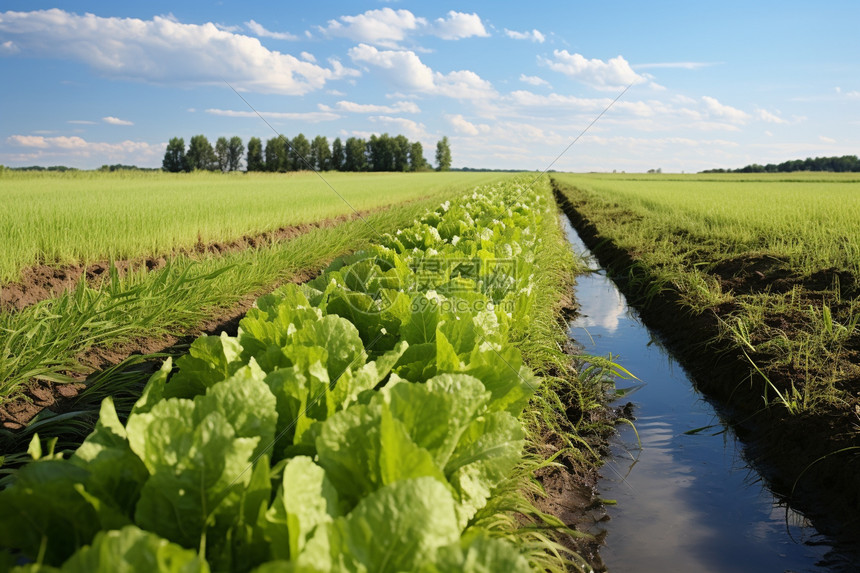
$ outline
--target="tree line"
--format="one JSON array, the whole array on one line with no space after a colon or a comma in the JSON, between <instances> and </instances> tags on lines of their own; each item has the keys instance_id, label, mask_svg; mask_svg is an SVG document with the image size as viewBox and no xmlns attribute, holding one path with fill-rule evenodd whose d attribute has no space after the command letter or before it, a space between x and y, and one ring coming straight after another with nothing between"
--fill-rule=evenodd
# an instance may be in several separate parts
<instances>
[{"instance_id":1,"label":"tree line","mask_svg":"<svg viewBox=\"0 0 860 573\"><path fill-rule=\"evenodd\" d=\"M767 173L809 171L850 172L860 172L860 159L855 155L848 155L844 156L821 157L791 160L776 164L771 163L765 165L753 164L734 170L728 169L713 169L704 171L701 173Z\"/></svg>"},{"instance_id":2,"label":"tree line","mask_svg":"<svg viewBox=\"0 0 860 573\"><path fill-rule=\"evenodd\" d=\"M373 171L427 171L433 169L424 156L422 143L411 142L403 135L391 136L387 134L373 135L368 139L349 137L343 142L339 136L330 145L326 136L317 136L309 140L301 133L290 139L283 136L272 137L264 143L260 138L252 137L248 140L247 151L241 137L219 137L213 147L204 134L191 137L187 149L183 137L174 137L168 142L162 165L163 170L170 172L184 172L196 170L206 170L227 172L241 170L244 165L247 171L283 172L304 170ZM451 151L447 136L436 143L436 171L448 171L451 165Z\"/></svg>"}]
</instances>

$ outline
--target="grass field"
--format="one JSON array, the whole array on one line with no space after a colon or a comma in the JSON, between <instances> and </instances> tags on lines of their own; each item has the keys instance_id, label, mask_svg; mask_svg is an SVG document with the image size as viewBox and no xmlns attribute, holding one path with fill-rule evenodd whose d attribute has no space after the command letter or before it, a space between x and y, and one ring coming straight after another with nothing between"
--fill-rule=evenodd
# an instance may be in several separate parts
<instances>
[{"instance_id":1,"label":"grass field","mask_svg":"<svg viewBox=\"0 0 860 573\"><path fill-rule=\"evenodd\" d=\"M708 246L710 257L755 252L786 258L791 267L801 273L810 274L823 268L834 267L860 274L860 180L857 174L814 173L755 175L744 174L656 175L558 175L558 179L648 219L648 226L632 226L621 240L624 245L639 245L681 233Z\"/></svg>"},{"instance_id":2,"label":"grass field","mask_svg":"<svg viewBox=\"0 0 860 573\"><path fill-rule=\"evenodd\" d=\"M42 173L4 171L0 178L0 278L0 284L16 281L22 269L35 264L85 263L166 254L178 248L190 248L199 242L225 241L290 225L353 214L352 209L367 210L412 199L428 197L450 190L501 178L497 173L373 173L363 174L323 173L324 181L314 173L276 174L259 173L226 175L219 173L170 174L158 172L88 172Z\"/></svg>"}]
</instances>

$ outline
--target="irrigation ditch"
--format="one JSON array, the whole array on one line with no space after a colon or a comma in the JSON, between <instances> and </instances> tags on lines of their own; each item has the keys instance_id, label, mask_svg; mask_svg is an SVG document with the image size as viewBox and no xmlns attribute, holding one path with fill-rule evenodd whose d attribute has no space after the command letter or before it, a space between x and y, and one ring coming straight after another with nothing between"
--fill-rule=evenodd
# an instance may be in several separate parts
<instances>
[{"instance_id":1,"label":"irrigation ditch","mask_svg":"<svg viewBox=\"0 0 860 573\"><path fill-rule=\"evenodd\" d=\"M602 271L578 277L576 294L583 315L571 324L571 334L588 353L621 353L620 363L647 383L630 396L637 431L624 427L612 444L613 454L603 471L599 495L619 502L606 508L611 519L591 532L605 536L606 546L601 553L610 570L629 571L672 570L734 570L855 571L860 563L858 510L860 476L851 457L830 455L839 444L821 437L834 432L833 420L789 415L775 407L763 408L760 387L751 383L751 367L737 350L715 344L719 317L706 314L694 316L684 308L676 291L662 290L646 303L641 290L648 282L647 270L636 264L635 257L607 240L553 181L555 200L570 222L569 237L576 250L593 254Z\"/></svg>"}]
</instances>

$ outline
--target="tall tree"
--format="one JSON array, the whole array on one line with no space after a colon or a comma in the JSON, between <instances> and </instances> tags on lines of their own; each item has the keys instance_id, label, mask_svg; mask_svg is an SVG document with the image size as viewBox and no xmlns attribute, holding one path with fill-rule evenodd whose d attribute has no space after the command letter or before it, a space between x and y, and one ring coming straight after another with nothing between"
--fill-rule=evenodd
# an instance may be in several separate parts
<instances>
[{"instance_id":1,"label":"tall tree","mask_svg":"<svg viewBox=\"0 0 860 573\"><path fill-rule=\"evenodd\" d=\"M187 165L184 139L179 137L173 137L168 143L163 161L162 167L165 171L174 172L187 171Z\"/></svg>"},{"instance_id":2,"label":"tall tree","mask_svg":"<svg viewBox=\"0 0 860 573\"><path fill-rule=\"evenodd\" d=\"M331 169L338 170L342 170L345 158L344 157L344 148L341 139L338 137L332 142Z\"/></svg>"},{"instance_id":3,"label":"tall tree","mask_svg":"<svg viewBox=\"0 0 860 573\"><path fill-rule=\"evenodd\" d=\"M409 166L409 154L411 146L407 138L403 135L397 135L392 141L392 147L393 161L392 170L399 172L404 172L408 170Z\"/></svg>"},{"instance_id":4,"label":"tall tree","mask_svg":"<svg viewBox=\"0 0 860 573\"><path fill-rule=\"evenodd\" d=\"M218 165L217 158L211 144L203 134L192 136L186 156L189 170L211 170L217 168Z\"/></svg>"},{"instance_id":5,"label":"tall tree","mask_svg":"<svg viewBox=\"0 0 860 573\"><path fill-rule=\"evenodd\" d=\"M311 143L311 163L317 170L322 171L330 169L331 157L331 151L326 137L317 135Z\"/></svg>"},{"instance_id":6,"label":"tall tree","mask_svg":"<svg viewBox=\"0 0 860 573\"><path fill-rule=\"evenodd\" d=\"M294 137L291 143L290 156L293 170L302 170L309 169L311 150L310 142L307 139L301 132L298 135Z\"/></svg>"},{"instance_id":7,"label":"tall tree","mask_svg":"<svg viewBox=\"0 0 860 573\"><path fill-rule=\"evenodd\" d=\"M411 171L419 171L423 169L428 165L423 153L423 147L421 143L417 141L411 144L409 152L409 163Z\"/></svg>"},{"instance_id":8,"label":"tall tree","mask_svg":"<svg viewBox=\"0 0 860 573\"><path fill-rule=\"evenodd\" d=\"M285 140L282 136L276 136L267 141L265 149L265 160L266 170L274 172L282 171L286 171L289 164L289 160Z\"/></svg>"},{"instance_id":9,"label":"tall tree","mask_svg":"<svg viewBox=\"0 0 860 573\"><path fill-rule=\"evenodd\" d=\"M229 147L228 140L224 136L217 138L214 150L217 161L218 168L223 172L228 172L230 168L229 157Z\"/></svg>"},{"instance_id":10,"label":"tall tree","mask_svg":"<svg viewBox=\"0 0 860 573\"><path fill-rule=\"evenodd\" d=\"M261 138L253 137L248 140L247 159L247 171L264 171L266 167L263 154L263 148Z\"/></svg>"},{"instance_id":11,"label":"tall tree","mask_svg":"<svg viewBox=\"0 0 860 573\"><path fill-rule=\"evenodd\" d=\"M436 153L437 171L446 171L450 170L452 160L450 147L447 136L444 136L441 140L437 142Z\"/></svg>"},{"instance_id":12,"label":"tall tree","mask_svg":"<svg viewBox=\"0 0 860 573\"><path fill-rule=\"evenodd\" d=\"M343 171L366 171L368 167L367 163L366 144L362 138L351 137L346 140L345 149L345 157Z\"/></svg>"},{"instance_id":13,"label":"tall tree","mask_svg":"<svg viewBox=\"0 0 860 573\"><path fill-rule=\"evenodd\" d=\"M230 171L237 171L241 168L242 158L244 151L244 146L240 137L238 136L234 136L229 140L228 147L228 163Z\"/></svg>"}]
</instances>

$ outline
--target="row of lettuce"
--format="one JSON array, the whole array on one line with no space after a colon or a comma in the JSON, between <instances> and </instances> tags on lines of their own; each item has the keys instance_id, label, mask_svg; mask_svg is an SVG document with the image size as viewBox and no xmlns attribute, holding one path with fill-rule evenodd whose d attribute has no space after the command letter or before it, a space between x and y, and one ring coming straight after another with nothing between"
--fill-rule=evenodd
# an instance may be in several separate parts
<instances>
[{"instance_id":1,"label":"row of lettuce","mask_svg":"<svg viewBox=\"0 0 860 573\"><path fill-rule=\"evenodd\" d=\"M544 181L529 189L524 181L513 180L479 188L454 204L447 202L400 231L382 236L374 247L339 260L315 280L302 286L288 285L260 299L241 322L237 337L201 336L174 366L169 359L150 380L124 425L109 398L103 401L98 425L80 448L68 459L33 441L33 461L19 470L0 493L0 533L7 563L18 571L254 571L258 572L399 571L530 571L535 565L526 550L499 534L498 508L490 499L523 460L526 436L521 417L539 383L512 342L512 330L528 326L537 295L532 278L541 228L556 216Z\"/></svg>"}]
</instances>

